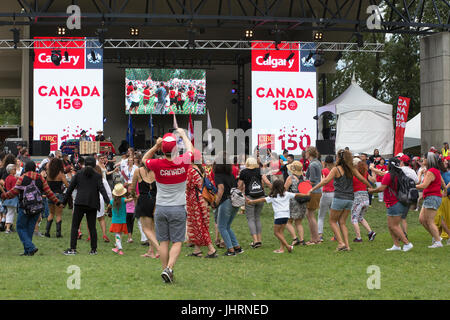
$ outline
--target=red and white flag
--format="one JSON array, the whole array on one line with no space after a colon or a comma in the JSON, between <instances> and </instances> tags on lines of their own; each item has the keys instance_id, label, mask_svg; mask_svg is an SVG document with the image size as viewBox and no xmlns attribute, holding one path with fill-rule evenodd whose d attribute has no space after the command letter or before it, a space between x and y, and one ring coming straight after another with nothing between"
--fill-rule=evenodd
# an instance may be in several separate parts
<instances>
[{"instance_id":1,"label":"red and white flag","mask_svg":"<svg viewBox=\"0 0 450 320\"><path fill-rule=\"evenodd\" d=\"M188 136L192 144L193 146L194 144L194 130L192 120L191 114L189 114L188 132Z\"/></svg>"}]
</instances>

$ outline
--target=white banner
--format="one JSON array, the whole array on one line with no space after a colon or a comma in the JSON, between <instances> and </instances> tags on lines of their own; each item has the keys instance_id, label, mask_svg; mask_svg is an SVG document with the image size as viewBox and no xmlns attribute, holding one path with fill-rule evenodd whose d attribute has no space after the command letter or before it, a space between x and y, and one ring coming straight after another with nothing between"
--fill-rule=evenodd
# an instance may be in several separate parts
<instances>
[{"instance_id":1,"label":"white banner","mask_svg":"<svg viewBox=\"0 0 450 320\"><path fill-rule=\"evenodd\" d=\"M260 148L268 147L280 155L285 148L291 153L298 155L310 145L315 145L317 121L312 118L316 115L316 74L315 69L310 62L301 61L302 53L295 47L292 52L271 50L269 56L267 56L268 51L259 49L255 43L252 50L252 151L258 144ZM292 55L291 59L287 60L288 55Z\"/></svg>"}]
</instances>

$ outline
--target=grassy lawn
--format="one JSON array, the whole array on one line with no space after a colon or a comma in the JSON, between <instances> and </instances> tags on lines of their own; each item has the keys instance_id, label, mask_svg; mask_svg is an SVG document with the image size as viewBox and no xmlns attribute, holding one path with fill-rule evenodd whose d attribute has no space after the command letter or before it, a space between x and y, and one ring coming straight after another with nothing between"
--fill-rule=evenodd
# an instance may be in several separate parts
<instances>
[{"instance_id":1,"label":"grassy lawn","mask_svg":"<svg viewBox=\"0 0 450 320\"><path fill-rule=\"evenodd\" d=\"M186 256L192 249L184 247L175 269L175 285L166 285L160 277L161 268L159 260L139 257L147 250L139 243L140 235L136 224L133 244L124 244L125 256L118 256L112 253L113 244L99 241L98 256L88 256L90 247L86 239L86 221L82 222L83 239L78 242L78 256L63 256L62 251L69 247L70 211L64 210L62 239L55 239L55 224L52 229L52 238L33 238L40 251L33 257L20 257L23 248L17 234L0 233L0 254L2 261L0 271L0 299L201 299L292 299L448 299L449 281L446 270L450 267L450 246L438 249L428 249L432 239L418 221L418 212L410 211L408 218L409 228L408 234L415 247L409 252L385 252L393 244L387 229L384 205L375 201L365 217L377 234L375 242L368 242L365 230L362 243L352 243L352 252L335 252L336 243L329 241L332 235L327 220L325 224L325 240L323 244L310 247L296 246L293 254L275 254L271 252L279 246L272 232L273 214L271 207L266 204L263 211L263 247L254 250L248 246L251 241L245 216L238 214L232 226L245 252L237 257L222 257L223 249L218 250L220 257L216 259L204 259ZM367 269L369 265L377 265L381 271L381 290L368 290L366 283L368 278ZM72 264L81 268L81 290L69 290L66 285L69 275L66 270ZM354 238L353 228L348 220L350 239ZM307 222L303 221L307 241L309 237ZM45 231L45 222L41 222L41 232ZM211 234L214 235L214 227L211 223ZM292 241L286 232L287 241ZM110 217L106 222L109 229Z\"/></svg>"}]
</instances>

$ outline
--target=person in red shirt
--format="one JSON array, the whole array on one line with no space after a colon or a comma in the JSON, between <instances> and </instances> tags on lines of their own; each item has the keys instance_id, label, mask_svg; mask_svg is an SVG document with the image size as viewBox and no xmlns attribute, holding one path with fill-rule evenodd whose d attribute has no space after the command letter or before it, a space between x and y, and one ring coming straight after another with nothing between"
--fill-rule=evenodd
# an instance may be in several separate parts
<instances>
[{"instance_id":1,"label":"person in red shirt","mask_svg":"<svg viewBox=\"0 0 450 320\"><path fill-rule=\"evenodd\" d=\"M433 238L433 244L427 248L437 248L442 246L438 228L434 223L434 219L438 209L440 207L442 200L441 188L444 188L444 194L446 197L446 186L439 169L439 159L438 155L430 151L424 161L427 169L424 180L422 183L416 185L417 189L423 190L423 197L424 201L420 212L419 219L420 222Z\"/></svg>"},{"instance_id":2,"label":"person in red shirt","mask_svg":"<svg viewBox=\"0 0 450 320\"><path fill-rule=\"evenodd\" d=\"M195 92L192 87L189 87L189 91L187 93L188 97L190 101L190 102L194 102Z\"/></svg>"},{"instance_id":3,"label":"person in red shirt","mask_svg":"<svg viewBox=\"0 0 450 320\"><path fill-rule=\"evenodd\" d=\"M11 227L14 221L14 217L17 211L18 197L13 198L4 200L3 204L6 208L7 212L6 213L6 218L5 222L6 228L5 233L11 233ZM16 174L16 167L14 164L10 164L5 168L8 175L5 180L5 185L6 191L12 190L15 186L17 181Z\"/></svg>"},{"instance_id":4,"label":"person in red shirt","mask_svg":"<svg viewBox=\"0 0 450 320\"><path fill-rule=\"evenodd\" d=\"M143 91L143 102L144 106L147 106L149 104L149 100L151 95L150 91L149 86L146 86Z\"/></svg>"},{"instance_id":5,"label":"person in red shirt","mask_svg":"<svg viewBox=\"0 0 450 320\"><path fill-rule=\"evenodd\" d=\"M182 138L187 150L182 156L177 156L177 137L171 133L166 134L163 138L158 138L157 143L148 151L147 151L142 159L148 169L154 171L157 188L156 202L154 216L156 236L160 244L160 259L163 269L161 276L166 283L174 283L173 269L181 250L182 245L185 239L186 231L186 184L187 176L194 150L191 142L182 129L177 129L176 132ZM161 159L152 159L155 154L159 149L166 155ZM170 242L172 242L172 246L169 251Z\"/></svg>"},{"instance_id":6,"label":"person in red shirt","mask_svg":"<svg viewBox=\"0 0 450 320\"><path fill-rule=\"evenodd\" d=\"M320 200L318 216L318 231L321 241L323 241L323 229L325 217L327 213L330 210L332 201L334 196L334 189L333 180L332 180L322 188L322 196ZM334 161L333 156L330 155L325 158L325 165L322 171L322 179L326 178L334 166ZM335 241L334 237L330 240Z\"/></svg>"},{"instance_id":7,"label":"person in red shirt","mask_svg":"<svg viewBox=\"0 0 450 320\"><path fill-rule=\"evenodd\" d=\"M302 151L302 158L300 160L301 164L302 162L303 167L303 171L306 172L309 166L310 161L307 159L306 155L306 151Z\"/></svg>"},{"instance_id":8,"label":"person in red shirt","mask_svg":"<svg viewBox=\"0 0 450 320\"><path fill-rule=\"evenodd\" d=\"M380 186L375 189L369 187L368 192L374 194L372 193L384 192L383 198L387 209L387 222L390 233L394 243L394 245L385 251L408 251L413 248L413 244L408 239L402 229L400 223L401 225L402 218L406 218L409 207L399 202L396 195L398 188L398 177L404 173L401 168L399 159L395 158L389 158L388 171L389 172L384 175ZM404 243L403 250L400 246L400 242Z\"/></svg>"},{"instance_id":9,"label":"person in red shirt","mask_svg":"<svg viewBox=\"0 0 450 320\"><path fill-rule=\"evenodd\" d=\"M379 163L374 167L377 169L383 172L385 172L387 171L387 167L385 164L385 160L384 158L380 158ZM376 177L376 185L377 187L381 186L381 184L383 177L384 176L378 175ZM383 202L383 194L381 191L378 195L379 202Z\"/></svg>"},{"instance_id":10,"label":"person in red shirt","mask_svg":"<svg viewBox=\"0 0 450 320\"><path fill-rule=\"evenodd\" d=\"M354 199L352 208L351 213L351 220L356 234L356 238L352 242L362 242L361 234L359 224L360 223L367 229L369 241L373 241L375 237L376 233L372 230L370 226L364 217L365 212L366 213L369 206L369 195L367 191L367 186L361 182L355 177L353 177L353 185ZM376 178L374 176L370 176L368 172L368 167L366 162L362 161L358 158L354 158L354 164L359 172L363 177L371 182L375 182Z\"/></svg>"},{"instance_id":11,"label":"person in red shirt","mask_svg":"<svg viewBox=\"0 0 450 320\"><path fill-rule=\"evenodd\" d=\"M175 104L177 103L176 94L176 90L175 92L174 87L170 87L169 93L170 105L171 107Z\"/></svg>"},{"instance_id":12,"label":"person in red shirt","mask_svg":"<svg viewBox=\"0 0 450 320\"><path fill-rule=\"evenodd\" d=\"M127 91L126 95L129 96L130 94L134 89L132 82L130 81L127 86L126 89L126 93Z\"/></svg>"}]
</instances>

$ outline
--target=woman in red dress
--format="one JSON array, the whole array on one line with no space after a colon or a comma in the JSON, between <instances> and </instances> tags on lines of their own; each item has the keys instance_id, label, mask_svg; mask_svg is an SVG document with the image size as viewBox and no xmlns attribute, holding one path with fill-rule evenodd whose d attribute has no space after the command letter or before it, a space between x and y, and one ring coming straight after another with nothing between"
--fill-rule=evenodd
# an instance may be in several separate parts
<instances>
[{"instance_id":1,"label":"woman in red dress","mask_svg":"<svg viewBox=\"0 0 450 320\"><path fill-rule=\"evenodd\" d=\"M204 257L209 258L216 258L217 256L216 251L213 246L209 232L209 210L206 202L203 198L201 193L203 182L203 176L206 174L202 165L193 163L189 169L187 174L186 197L187 221L187 234L190 243L194 244L194 251L187 256L202 257L201 247L205 246L208 247L208 254ZM201 162L201 154L198 150L194 150L194 162Z\"/></svg>"}]
</instances>

